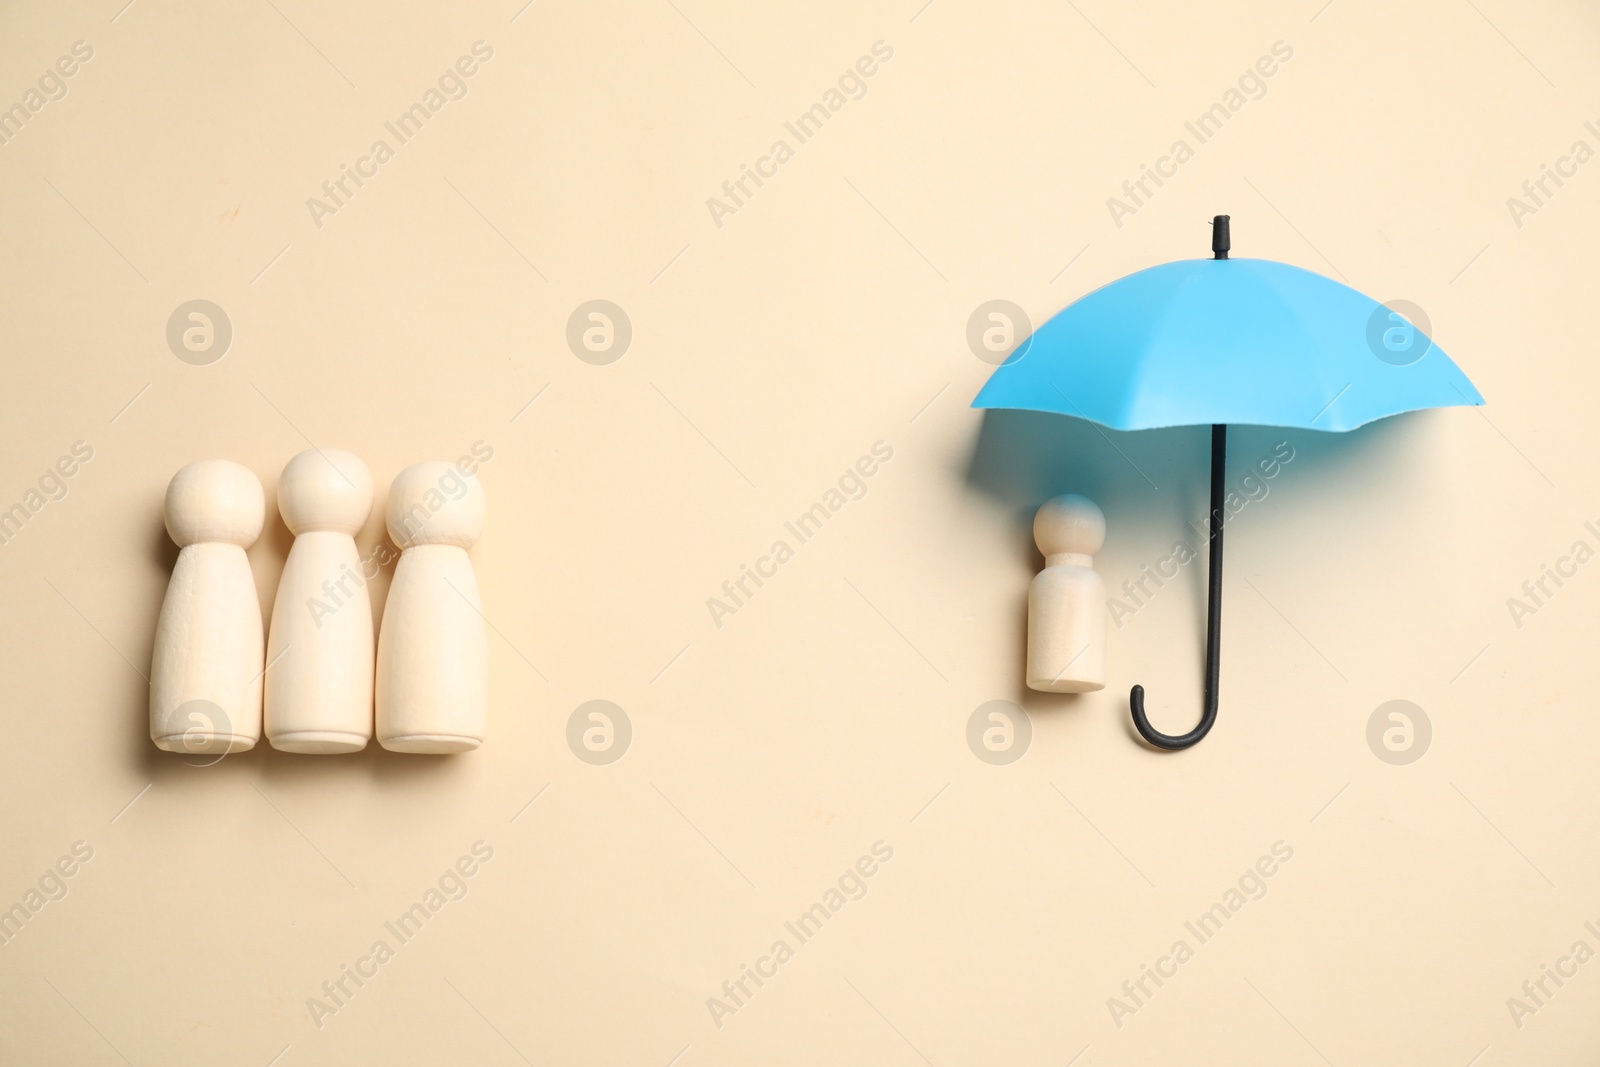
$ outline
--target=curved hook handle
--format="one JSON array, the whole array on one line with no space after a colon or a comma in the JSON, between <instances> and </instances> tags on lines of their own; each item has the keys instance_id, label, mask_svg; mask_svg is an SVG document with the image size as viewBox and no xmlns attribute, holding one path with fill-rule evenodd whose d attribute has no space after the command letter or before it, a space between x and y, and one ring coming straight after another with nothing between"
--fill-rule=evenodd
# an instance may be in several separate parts
<instances>
[{"instance_id":1,"label":"curved hook handle","mask_svg":"<svg viewBox=\"0 0 1600 1067\"><path fill-rule=\"evenodd\" d=\"M1152 745L1170 751L1181 750L1192 746L1204 738L1214 724L1217 710L1217 697L1214 689L1208 688L1203 715L1198 725L1188 733L1177 735L1169 735L1156 730L1149 722L1144 709L1144 688L1140 685L1135 685L1131 688L1129 701L1131 714L1136 728L1143 738Z\"/></svg>"},{"instance_id":2,"label":"curved hook handle","mask_svg":"<svg viewBox=\"0 0 1600 1067\"><path fill-rule=\"evenodd\" d=\"M1129 701L1131 714L1136 729L1149 744L1165 750L1174 751L1190 747L1205 737L1214 724L1217 712L1220 669L1220 622L1222 577L1226 425L1219 424L1212 427L1211 481L1209 534L1210 538L1206 656L1203 715L1197 726L1187 733L1179 735L1164 734L1151 726L1144 710L1144 688L1137 684L1131 688Z\"/></svg>"}]
</instances>

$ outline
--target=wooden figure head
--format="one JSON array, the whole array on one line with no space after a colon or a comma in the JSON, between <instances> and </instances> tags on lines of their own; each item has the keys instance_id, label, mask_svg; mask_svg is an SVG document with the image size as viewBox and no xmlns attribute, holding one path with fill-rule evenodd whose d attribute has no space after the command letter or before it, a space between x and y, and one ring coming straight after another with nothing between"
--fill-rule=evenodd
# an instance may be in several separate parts
<instances>
[{"instance_id":1,"label":"wooden figure head","mask_svg":"<svg viewBox=\"0 0 1600 1067\"><path fill-rule=\"evenodd\" d=\"M484 491L477 476L463 473L455 464L445 461L428 461L408 467L397 476L391 486L386 511L386 523L391 539L402 549L425 544L443 544L468 549L482 536L486 517L486 504Z\"/></svg>"},{"instance_id":2,"label":"wooden figure head","mask_svg":"<svg viewBox=\"0 0 1600 1067\"><path fill-rule=\"evenodd\" d=\"M171 538L180 547L205 542L231 543L246 548L255 542L263 527L265 508L264 493L260 480L248 468L229 460L213 459L190 463L177 472L169 484L164 505L165 524Z\"/></svg>"},{"instance_id":3,"label":"wooden figure head","mask_svg":"<svg viewBox=\"0 0 1600 1067\"><path fill-rule=\"evenodd\" d=\"M285 466L278 488L278 504L285 523L295 536L310 531L332 531L354 536L365 523L371 511L373 492L372 478L365 464L352 453L337 449L315 448L298 454Z\"/></svg>"},{"instance_id":4,"label":"wooden figure head","mask_svg":"<svg viewBox=\"0 0 1600 1067\"><path fill-rule=\"evenodd\" d=\"M1079 562L1089 566L1089 560L1101 550L1105 539L1106 525L1103 511L1092 501L1075 493L1054 497L1039 508L1033 526L1036 545L1049 562L1051 557L1065 554L1087 557Z\"/></svg>"}]
</instances>

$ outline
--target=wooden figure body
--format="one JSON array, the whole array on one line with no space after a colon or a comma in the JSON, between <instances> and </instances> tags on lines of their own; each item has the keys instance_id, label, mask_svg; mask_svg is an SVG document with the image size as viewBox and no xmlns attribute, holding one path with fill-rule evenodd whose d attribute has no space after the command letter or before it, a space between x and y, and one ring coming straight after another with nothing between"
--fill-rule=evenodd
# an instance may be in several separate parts
<instances>
[{"instance_id":1,"label":"wooden figure body","mask_svg":"<svg viewBox=\"0 0 1600 1067\"><path fill-rule=\"evenodd\" d=\"M172 752L223 754L251 749L261 737L263 634L260 604L245 549L256 541L264 525L264 494L259 479L247 468L226 460L204 460L186 465L170 481L164 504L165 526L180 551L160 612L153 648L150 683L150 733L156 747Z\"/></svg>"},{"instance_id":2,"label":"wooden figure body","mask_svg":"<svg viewBox=\"0 0 1600 1067\"><path fill-rule=\"evenodd\" d=\"M481 537L485 521L485 496L479 480L444 461L418 463L399 474L391 486L386 512L388 533L402 552L386 602L379 639L376 687L377 740L389 751L441 754L477 749L486 735L488 708L487 636L474 570L466 551Z\"/></svg>"},{"instance_id":3,"label":"wooden figure body","mask_svg":"<svg viewBox=\"0 0 1600 1067\"><path fill-rule=\"evenodd\" d=\"M373 725L374 636L371 604L354 538L370 515L373 491L371 476L362 461L351 453L334 449L312 449L295 456L284 469L278 490L279 510L295 539L284 568L275 599L268 644L264 715L266 735L275 749L297 753L330 754L360 751L370 741Z\"/></svg>"},{"instance_id":4,"label":"wooden figure body","mask_svg":"<svg viewBox=\"0 0 1600 1067\"><path fill-rule=\"evenodd\" d=\"M1047 564L1029 586L1029 624L1026 680L1028 687L1042 691L1076 693L1103 689L1106 679L1106 589L1103 579L1093 568L1093 557L1102 548L1106 529L1103 513L1091 500L1073 493L1048 500L1039 510L1034 521L1034 539Z\"/></svg>"}]
</instances>

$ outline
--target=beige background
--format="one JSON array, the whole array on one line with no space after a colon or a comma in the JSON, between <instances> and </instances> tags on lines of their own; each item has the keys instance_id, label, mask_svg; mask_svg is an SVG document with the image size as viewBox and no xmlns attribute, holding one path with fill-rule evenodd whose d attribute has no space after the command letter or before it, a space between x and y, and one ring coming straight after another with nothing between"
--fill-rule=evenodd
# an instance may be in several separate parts
<instances>
[{"instance_id":1,"label":"beige background","mask_svg":"<svg viewBox=\"0 0 1600 1067\"><path fill-rule=\"evenodd\" d=\"M1590 962L1520 1021L1506 1002L1600 925L1594 638L1600 568L1587 565L1518 628L1505 603L1600 520L1592 336L1600 164L1589 163L1518 227L1505 202L1598 125L1595 8L1574 2L1308 0L1194 5L900 3L745 5L698 0L337 7L278 0L214 6L110 2L9 8L0 18L0 105L10 106L79 39L95 54L0 152L0 333L8 378L0 408L0 507L10 507L79 439L95 456L0 552L6 739L0 765L0 908L19 902L78 840L94 855L0 952L0 1062L23 1064L601 1063L606 1064L1542 1064L1591 1062L1600 1050L1600 963ZM966 407L989 371L964 340L974 307L1004 297L1040 321L1092 288L1151 263L1206 254L1209 216L1226 211L1237 254L1283 259L1419 305L1489 404L1400 418L1345 436L1238 429L1229 479L1285 438L1297 455L1229 533L1222 713L1213 736L1187 755L1160 755L1131 740L1125 690L1142 681L1159 726L1183 731L1197 715L1204 566L1193 567L1111 636L1111 686L1083 699L1049 698L1019 688L1032 509L1071 488L1103 504L1111 532L1099 566L1113 588L1162 555L1205 508L1205 430L1106 435L1073 421L980 415ZM249 464L267 485L308 441L356 450L382 488L409 462L457 456L481 439L491 520L474 557L491 623L491 740L462 758L286 756L264 748L202 770L152 748L144 719L152 629L176 551L161 528L162 489L182 463L215 455ZM894 459L745 606L716 628L705 603L881 439ZM1105 202L1281 39L1295 54L1236 117L1119 229ZM480 39L494 58L320 230L305 204ZM705 204L880 39L894 58L738 212L715 225ZM494 857L320 1029L307 1005L480 839ZM894 858L720 1028L707 1005L880 840ZM621 361L593 367L567 350L567 317L595 297L624 307L635 335ZM1008 767L981 763L965 742L972 710L996 698L1027 707L1032 747ZM168 350L167 317L196 297L221 305L235 333L224 359L193 367ZM591 767L567 747L567 717L597 697L625 708L635 735L622 760ZM1394 698L1415 702L1434 728L1423 759L1393 767L1367 747L1368 717ZM1280 840L1294 855L1206 945L1185 930ZM1195 957L1119 1027L1107 1002L1183 937ZM268 607L290 542L277 518L249 555Z\"/></svg>"}]
</instances>

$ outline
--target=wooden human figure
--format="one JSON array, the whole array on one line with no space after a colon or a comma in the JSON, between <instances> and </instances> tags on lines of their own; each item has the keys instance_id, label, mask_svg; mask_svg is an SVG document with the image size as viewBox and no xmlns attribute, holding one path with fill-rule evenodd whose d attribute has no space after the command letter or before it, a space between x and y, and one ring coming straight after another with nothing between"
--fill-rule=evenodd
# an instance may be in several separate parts
<instances>
[{"instance_id":1,"label":"wooden human figure","mask_svg":"<svg viewBox=\"0 0 1600 1067\"><path fill-rule=\"evenodd\" d=\"M485 523L485 496L478 478L445 461L417 463L398 474L390 489L385 520L391 538L402 551L386 603L379 637L376 689L377 737L383 748L398 752L444 754L475 750L485 738L488 712L487 636L474 570L466 551L480 539Z\"/></svg>"},{"instance_id":2,"label":"wooden human figure","mask_svg":"<svg viewBox=\"0 0 1600 1067\"><path fill-rule=\"evenodd\" d=\"M1103 547L1106 521L1099 507L1085 497L1071 493L1046 501L1034 519L1034 536L1046 565L1029 586L1029 628L1026 679L1028 687L1042 691L1076 693L1103 689L1106 679L1106 589L1103 579L1093 568L1093 556Z\"/></svg>"},{"instance_id":3,"label":"wooden human figure","mask_svg":"<svg viewBox=\"0 0 1600 1067\"><path fill-rule=\"evenodd\" d=\"M294 753L331 754L354 752L365 748L373 733L374 636L371 604L354 538L371 513L373 489L370 473L358 456L336 449L313 449L298 454L285 466L278 488L278 505L286 526L295 536L276 594L268 643L264 714L266 735L274 748Z\"/></svg>"},{"instance_id":4,"label":"wooden human figure","mask_svg":"<svg viewBox=\"0 0 1600 1067\"><path fill-rule=\"evenodd\" d=\"M265 508L262 484L251 470L228 460L204 460L184 466L169 483L164 504L165 526L180 551L159 615L153 650L150 683L150 733L157 747L171 752L224 754L251 749L261 737L263 632L260 606L246 551L262 531Z\"/></svg>"}]
</instances>

